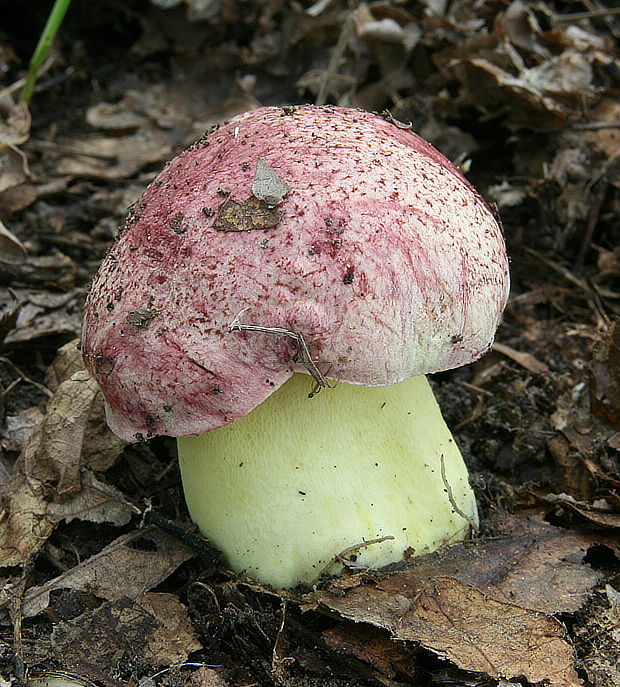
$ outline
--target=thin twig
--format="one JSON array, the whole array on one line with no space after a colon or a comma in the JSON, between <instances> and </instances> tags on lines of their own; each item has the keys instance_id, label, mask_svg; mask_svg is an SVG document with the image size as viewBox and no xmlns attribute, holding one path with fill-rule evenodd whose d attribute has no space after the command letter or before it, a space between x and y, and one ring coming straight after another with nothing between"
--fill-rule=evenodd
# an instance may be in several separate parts
<instances>
[{"instance_id":1,"label":"thin twig","mask_svg":"<svg viewBox=\"0 0 620 687\"><path fill-rule=\"evenodd\" d=\"M616 7L617 8L607 8L593 9L588 11L571 13L563 15L557 14L553 15L553 21L556 23L572 23L580 20L601 17L605 18L611 16L620 14L620 8Z\"/></svg>"},{"instance_id":2,"label":"thin twig","mask_svg":"<svg viewBox=\"0 0 620 687\"><path fill-rule=\"evenodd\" d=\"M3 356L0 356L0 362L12 368L19 377L25 382L34 386L51 398L53 395L52 391L42 384L34 380L29 377L14 363L9 359Z\"/></svg>"},{"instance_id":3,"label":"thin twig","mask_svg":"<svg viewBox=\"0 0 620 687\"><path fill-rule=\"evenodd\" d=\"M399 129L408 130L413 130L413 124L410 120L406 123L396 119L393 115L389 109L385 109L385 110L381 112L381 116L394 125Z\"/></svg>"},{"instance_id":4,"label":"thin twig","mask_svg":"<svg viewBox=\"0 0 620 687\"><path fill-rule=\"evenodd\" d=\"M478 523L473 518L467 514L459 507L454 498L452 490L446 476L444 455L443 452L440 456L440 468L442 480L446 489L448 499L454 511L468 523L473 532L477 533L479 529Z\"/></svg>"},{"instance_id":5,"label":"thin twig","mask_svg":"<svg viewBox=\"0 0 620 687\"><path fill-rule=\"evenodd\" d=\"M333 557L324 567L318 576L319 578L326 574L331 566L336 563L340 563L346 567L352 567L352 561L347 557L351 554L357 552L361 549L376 544L395 539L395 537L391 535L387 535L382 537L370 540L365 540L360 543L348 547Z\"/></svg>"},{"instance_id":6,"label":"thin twig","mask_svg":"<svg viewBox=\"0 0 620 687\"><path fill-rule=\"evenodd\" d=\"M569 128L576 130L583 130L585 131L592 130L613 129L620 128L620 120L595 120L597 121L583 122L577 122L572 124Z\"/></svg>"},{"instance_id":7,"label":"thin twig","mask_svg":"<svg viewBox=\"0 0 620 687\"><path fill-rule=\"evenodd\" d=\"M84 157L112 164L118 163L118 156L100 154L78 150L69 146L48 141L42 141L31 139L28 143L28 147L37 151L48 151L55 154L79 157Z\"/></svg>"},{"instance_id":8,"label":"thin twig","mask_svg":"<svg viewBox=\"0 0 620 687\"><path fill-rule=\"evenodd\" d=\"M315 102L316 105L324 105L327 101L328 92L330 83L338 68L353 32L354 26L354 12L350 12L345 19L343 25L342 29L336 44L333 49L327 68L323 74Z\"/></svg>"},{"instance_id":9,"label":"thin twig","mask_svg":"<svg viewBox=\"0 0 620 687\"><path fill-rule=\"evenodd\" d=\"M281 655L281 651L284 640L284 630L286 622L287 601L282 598L282 607L280 624L277 633L273 646L271 667L273 676L277 684L282 685L286 684L285 667L290 664L295 662L294 658Z\"/></svg>"},{"instance_id":10,"label":"thin twig","mask_svg":"<svg viewBox=\"0 0 620 687\"><path fill-rule=\"evenodd\" d=\"M243 308L234 318L228 327L229 332L246 331L264 333L291 338L296 342L297 348L296 361L303 365L314 380L315 384L309 396L311 397L318 393L321 389L329 386L328 381L320 371L311 356L306 342L302 333L278 327L266 327L258 325L248 324L240 324L238 320L251 308Z\"/></svg>"}]
</instances>

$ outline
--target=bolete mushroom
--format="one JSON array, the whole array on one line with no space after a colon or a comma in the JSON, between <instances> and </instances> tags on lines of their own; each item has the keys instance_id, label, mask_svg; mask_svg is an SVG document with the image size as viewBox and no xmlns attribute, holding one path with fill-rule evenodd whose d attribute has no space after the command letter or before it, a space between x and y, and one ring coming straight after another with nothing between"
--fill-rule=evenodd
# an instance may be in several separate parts
<instances>
[{"instance_id":1,"label":"bolete mushroom","mask_svg":"<svg viewBox=\"0 0 620 687\"><path fill-rule=\"evenodd\" d=\"M478 517L464 462L423 375L470 363L490 348L509 290L508 264L501 230L489 206L450 162L426 142L391 119L339 106L262 107L238 116L216 128L169 163L134 206L93 283L85 308L83 358L104 392L110 428L127 441L143 440L157 434L178 437L180 466L190 514L203 533L224 553L229 565L277 586L313 581L345 552L361 566L380 566L464 538Z\"/></svg>"}]
</instances>

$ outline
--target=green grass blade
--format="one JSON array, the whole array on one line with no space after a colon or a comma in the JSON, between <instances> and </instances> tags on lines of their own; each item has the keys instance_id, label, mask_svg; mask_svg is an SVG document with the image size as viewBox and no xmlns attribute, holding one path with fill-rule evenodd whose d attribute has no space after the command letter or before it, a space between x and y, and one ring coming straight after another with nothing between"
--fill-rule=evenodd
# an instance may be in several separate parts
<instances>
[{"instance_id":1,"label":"green grass blade","mask_svg":"<svg viewBox=\"0 0 620 687\"><path fill-rule=\"evenodd\" d=\"M71 0L55 0L54 4L34 52L30 62L28 71L23 89L21 93L21 102L27 105L30 103L39 71L47 56L53 41L63 20Z\"/></svg>"}]
</instances>

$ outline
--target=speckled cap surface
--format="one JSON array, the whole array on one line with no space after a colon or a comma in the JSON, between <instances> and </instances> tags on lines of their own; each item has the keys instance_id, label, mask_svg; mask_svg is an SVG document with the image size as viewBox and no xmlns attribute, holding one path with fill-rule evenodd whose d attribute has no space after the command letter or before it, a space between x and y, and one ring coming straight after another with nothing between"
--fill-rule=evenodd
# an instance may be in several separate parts
<instances>
[{"instance_id":1,"label":"speckled cap surface","mask_svg":"<svg viewBox=\"0 0 620 687\"><path fill-rule=\"evenodd\" d=\"M197 434L227 424L247 414L297 371L309 369L300 346L301 338L317 370L330 379L369 385L391 385L412 376L456 367L473 361L489 349L509 292L508 262L501 230L487 204L448 160L418 136L381 117L362 111L335 107L302 106L287 108L258 108L227 121L170 162L133 207L93 283L86 303L82 349L87 368L96 376L105 396L109 424L118 435L131 441L159 434L174 436ZM275 199L256 191L264 173L276 180ZM231 322L283 330L296 336L232 328Z\"/></svg>"}]
</instances>

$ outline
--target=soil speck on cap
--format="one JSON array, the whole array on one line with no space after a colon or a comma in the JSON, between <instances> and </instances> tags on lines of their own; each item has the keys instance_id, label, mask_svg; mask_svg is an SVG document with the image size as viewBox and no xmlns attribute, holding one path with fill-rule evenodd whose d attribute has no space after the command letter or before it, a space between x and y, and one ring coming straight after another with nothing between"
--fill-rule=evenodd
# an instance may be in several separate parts
<instances>
[{"instance_id":1,"label":"soil speck on cap","mask_svg":"<svg viewBox=\"0 0 620 687\"><path fill-rule=\"evenodd\" d=\"M146 307L141 306L127 314L126 322L139 328L147 328L158 314L156 310Z\"/></svg>"}]
</instances>

